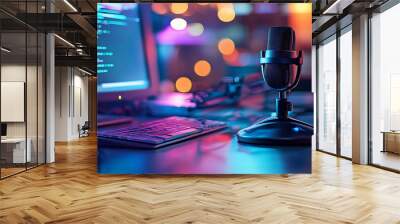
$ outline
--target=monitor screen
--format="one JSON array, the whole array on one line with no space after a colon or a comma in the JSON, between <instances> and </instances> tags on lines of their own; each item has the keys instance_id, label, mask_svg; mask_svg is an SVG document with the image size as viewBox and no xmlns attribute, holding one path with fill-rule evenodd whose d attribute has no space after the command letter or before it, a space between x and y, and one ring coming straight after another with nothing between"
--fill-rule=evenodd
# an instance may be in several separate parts
<instances>
[{"instance_id":1,"label":"monitor screen","mask_svg":"<svg viewBox=\"0 0 400 224\"><path fill-rule=\"evenodd\" d=\"M1 123L1 136L7 136L7 124L3 123Z\"/></svg>"},{"instance_id":2,"label":"monitor screen","mask_svg":"<svg viewBox=\"0 0 400 224\"><path fill-rule=\"evenodd\" d=\"M98 9L97 53L98 92L103 93L120 92L149 89L150 85L150 81L146 61L145 53L139 8L138 4L134 3L98 3Z\"/></svg>"}]
</instances>

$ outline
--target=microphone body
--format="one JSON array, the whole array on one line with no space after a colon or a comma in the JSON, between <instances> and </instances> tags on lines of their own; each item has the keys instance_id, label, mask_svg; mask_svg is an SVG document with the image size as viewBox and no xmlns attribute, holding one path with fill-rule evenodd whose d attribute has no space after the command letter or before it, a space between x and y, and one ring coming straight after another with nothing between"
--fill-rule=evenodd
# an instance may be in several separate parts
<instances>
[{"instance_id":1,"label":"microphone body","mask_svg":"<svg viewBox=\"0 0 400 224\"><path fill-rule=\"evenodd\" d=\"M278 90L283 90L290 86L296 79L296 69L298 69L295 60L290 61L289 59L296 59L295 33L292 28L288 27L271 27L268 34L267 47L267 51L261 51L261 58L269 59L266 61L261 61L261 68L263 77L266 83L272 88Z\"/></svg>"}]
</instances>

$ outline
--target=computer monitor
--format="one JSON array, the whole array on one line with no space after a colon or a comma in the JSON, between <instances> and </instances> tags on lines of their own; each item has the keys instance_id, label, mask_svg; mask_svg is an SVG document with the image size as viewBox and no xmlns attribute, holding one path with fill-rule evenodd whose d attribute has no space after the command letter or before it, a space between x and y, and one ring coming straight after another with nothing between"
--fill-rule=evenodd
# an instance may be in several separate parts
<instances>
[{"instance_id":1,"label":"computer monitor","mask_svg":"<svg viewBox=\"0 0 400 224\"><path fill-rule=\"evenodd\" d=\"M128 100L141 98L157 94L159 81L157 66L157 61L154 38L152 33L150 21L150 13L148 5L144 4L130 3L98 3L98 37L97 41L98 55L98 79L97 86L99 97L99 102L107 102L119 100Z\"/></svg>"},{"instance_id":2,"label":"computer monitor","mask_svg":"<svg viewBox=\"0 0 400 224\"><path fill-rule=\"evenodd\" d=\"M1 123L1 137L3 137L7 136L7 124L5 123Z\"/></svg>"}]
</instances>

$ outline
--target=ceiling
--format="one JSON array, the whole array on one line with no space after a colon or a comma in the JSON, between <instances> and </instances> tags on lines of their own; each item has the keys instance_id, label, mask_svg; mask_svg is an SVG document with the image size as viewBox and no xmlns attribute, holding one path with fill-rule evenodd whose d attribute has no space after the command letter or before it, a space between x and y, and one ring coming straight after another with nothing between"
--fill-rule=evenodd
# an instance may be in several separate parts
<instances>
[{"instance_id":1,"label":"ceiling","mask_svg":"<svg viewBox=\"0 0 400 224\"><path fill-rule=\"evenodd\" d=\"M313 42L314 44L336 32L339 29L341 29L348 25L352 23L352 18L358 16L363 13L374 10L383 4L390 0L313 0Z\"/></svg>"},{"instance_id":2,"label":"ceiling","mask_svg":"<svg viewBox=\"0 0 400 224\"><path fill-rule=\"evenodd\" d=\"M6 38L2 43L14 41L14 48L24 50L19 46L24 46L24 41L23 34L19 33L26 30L44 32L55 32L60 38L56 37L56 65L74 65L86 68L94 73L96 70L96 24L97 20L96 15L96 6L97 0L47 0L47 5L45 0L1 0L0 5L0 19L2 32L7 34L2 38ZM293 0L289 2L309 3L313 2L313 39L317 40L321 36L339 21L347 16L354 16L362 12L377 7L388 0ZM254 2L262 2L281 3L288 2L287 0L255 0ZM133 2L128 0L104 0L100 2ZM32 51L28 48L28 53Z\"/></svg>"},{"instance_id":3,"label":"ceiling","mask_svg":"<svg viewBox=\"0 0 400 224\"><path fill-rule=\"evenodd\" d=\"M96 73L96 0L48 0L46 5L46 0L0 0L0 21L2 33L2 45L14 50L7 55L10 60L14 58L14 61L26 54L28 59L36 55L37 48L33 42L32 38L36 37L36 32L53 32L58 35L55 39L55 43L56 65L74 65L86 69L92 73ZM28 32L27 38L28 44L25 50L25 31ZM35 33L33 36L29 32Z\"/></svg>"}]
</instances>

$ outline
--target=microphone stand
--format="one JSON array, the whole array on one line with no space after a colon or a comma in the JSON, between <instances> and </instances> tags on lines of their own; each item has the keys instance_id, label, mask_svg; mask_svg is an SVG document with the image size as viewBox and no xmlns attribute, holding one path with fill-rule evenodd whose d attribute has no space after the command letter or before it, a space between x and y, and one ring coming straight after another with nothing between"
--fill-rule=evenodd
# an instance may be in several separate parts
<instances>
[{"instance_id":1,"label":"microphone stand","mask_svg":"<svg viewBox=\"0 0 400 224\"><path fill-rule=\"evenodd\" d=\"M292 105L287 99L287 92L283 91L278 93L278 98L276 98L276 110L277 118L281 120L287 119L289 111L291 111L293 106Z\"/></svg>"}]
</instances>

